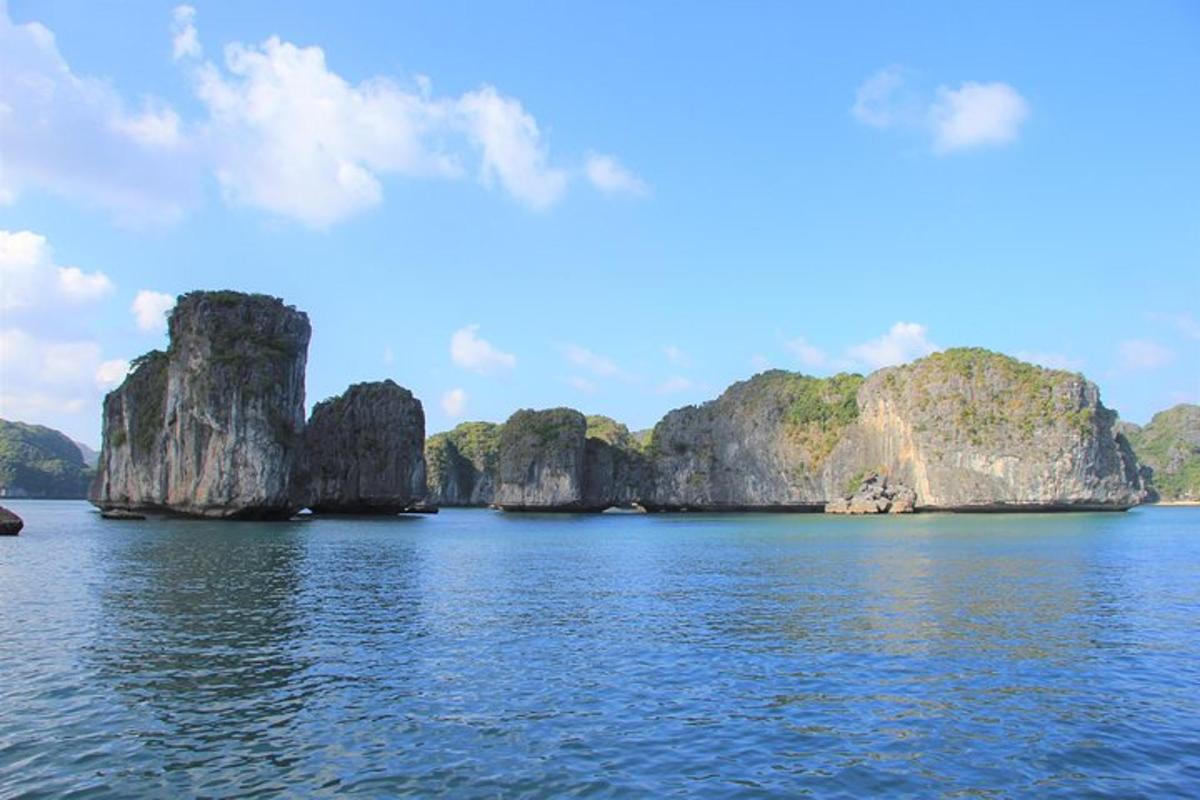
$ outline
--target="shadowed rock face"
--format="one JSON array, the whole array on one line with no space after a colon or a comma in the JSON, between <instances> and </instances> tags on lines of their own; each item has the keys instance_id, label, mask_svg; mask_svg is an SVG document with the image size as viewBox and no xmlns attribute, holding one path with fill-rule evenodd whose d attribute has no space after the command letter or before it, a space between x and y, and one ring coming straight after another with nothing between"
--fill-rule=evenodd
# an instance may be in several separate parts
<instances>
[{"instance_id":1,"label":"shadowed rock face","mask_svg":"<svg viewBox=\"0 0 1200 800\"><path fill-rule=\"evenodd\" d=\"M314 409L305 431L305 502L315 513L390 514L411 509L427 495L424 451L424 417L422 405L409 391L388 380L382 382L355 384L339 397L319 403Z\"/></svg>"},{"instance_id":2,"label":"shadowed rock face","mask_svg":"<svg viewBox=\"0 0 1200 800\"><path fill-rule=\"evenodd\" d=\"M826 478L831 451L857 416L856 394L863 378L845 374L819 379L774 369L734 385L712 402L671 411L655 426L648 450L651 466L640 499L648 510L821 510L831 495Z\"/></svg>"},{"instance_id":3,"label":"shadowed rock face","mask_svg":"<svg viewBox=\"0 0 1200 800\"><path fill-rule=\"evenodd\" d=\"M193 292L180 298L169 320L170 345L167 353L153 352L135 361L133 372L104 401L103 440L97 476L89 496L102 509L149 510L208 517L266 519L287 517L299 508L291 481L300 453L304 423L304 375L310 328L307 316L275 298L231 292Z\"/></svg>"},{"instance_id":4,"label":"shadowed rock face","mask_svg":"<svg viewBox=\"0 0 1200 800\"><path fill-rule=\"evenodd\" d=\"M494 501L499 469L500 425L486 422L467 422L459 425L451 431L433 435L426 441L426 459L429 489L428 503L438 506L489 506Z\"/></svg>"},{"instance_id":5,"label":"shadowed rock face","mask_svg":"<svg viewBox=\"0 0 1200 800\"><path fill-rule=\"evenodd\" d=\"M18 515L0 505L0 535L18 535L24 526L24 522Z\"/></svg>"},{"instance_id":6,"label":"shadowed rock face","mask_svg":"<svg viewBox=\"0 0 1200 800\"><path fill-rule=\"evenodd\" d=\"M587 424L583 414L572 409L557 408L541 411L521 410L513 414L505 423L500 436L499 481L494 502L505 510L596 510L609 506L589 506L585 496L584 481L587 444L586 439Z\"/></svg>"}]
</instances>

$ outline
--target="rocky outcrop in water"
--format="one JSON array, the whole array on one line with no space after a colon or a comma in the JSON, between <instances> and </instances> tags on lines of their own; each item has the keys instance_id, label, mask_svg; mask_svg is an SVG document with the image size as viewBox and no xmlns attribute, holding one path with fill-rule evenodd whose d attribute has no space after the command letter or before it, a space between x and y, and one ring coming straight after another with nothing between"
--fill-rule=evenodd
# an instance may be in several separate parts
<instances>
[{"instance_id":1,"label":"rocky outcrop in water","mask_svg":"<svg viewBox=\"0 0 1200 800\"><path fill-rule=\"evenodd\" d=\"M730 386L717 400L672 411L654 427L647 451L651 463L640 501L648 510L822 510L831 494L827 477L831 452L857 417L856 395L864 379L846 374L820 379L774 369Z\"/></svg>"},{"instance_id":2,"label":"rocky outcrop in water","mask_svg":"<svg viewBox=\"0 0 1200 800\"><path fill-rule=\"evenodd\" d=\"M304 422L304 376L310 328L307 316L275 298L231 292L194 292L181 297L170 317L168 352L153 352L135 361L124 383L105 398L100 465L89 497L100 509L149 510L208 517L264 519L289 517L299 506L292 478L300 455Z\"/></svg>"},{"instance_id":3,"label":"rocky outcrop in water","mask_svg":"<svg viewBox=\"0 0 1200 800\"><path fill-rule=\"evenodd\" d=\"M1150 485L1151 499L1168 502L1200 502L1200 405L1181 404L1156 414L1146 426L1142 427L1128 423L1121 424L1139 461L1145 466Z\"/></svg>"},{"instance_id":4,"label":"rocky outcrop in water","mask_svg":"<svg viewBox=\"0 0 1200 800\"><path fill-rule=\"evenodd\" d=\"M499 479L494 502L503 509L511 511L531 511L535 510L572 511L595 510L586 500L584 486L587 423L583 415L574 409L556 408L545 410L519 410L505 422L500 434Z\"/></svg>"},{"instance_id":5,"label":"rocky outcrop in water","mask_svg":"<svg viewBox=\"0 0 1200 800\"><path fill-rule=\"evenodd\" d=\"M303 484L305 504L315 513L390 514L411 510L424 500L427 494L424 449L424 412L420 401L408 390L387 379L386 381L353 385L341 396L316 404L305 430L305 451Z\"/></svg>"},{"instance_id":6,"label":"rocky outcrop in water","mask_svg":"<svg viewBox=\"0 0 1200 800\"><path fill-rule=\"evenodd\" d=\"M449 431L433 435L426 442L425 453L428 475L428 501L431 505L469 507L490 505L494 502L499 470L500 435L501 425L485 422L466 422Z\"/></svg>"},{"instance_id":7,"label":"rocky outcrop in water","mask_svg":"<svg viewBox=\"0 0 1200 800\"><path fill-rule=\"evenodd\" d=\"M586 417L584 479L584 505L589 508L602 510L611 507L630 508L640 500L649 472L649 464L640 442L631 434L626 426L608 417L594 415Z\"/></svg>"},{"instance_id":8,"label":"rocky outcrop in water","mask_svg":"<svg viewBox=\"0 0 1200 800\"><path fill-rule=\"evenodd\" d=\"M878 514L886 513L891 514L911 513L915 510L916 494L912 489L891 481L887 477L872 473L864 478L853 491L842 498L830 501L824 508L826 513L851 515Z\"/></svg>"},{"instance_id":9,"label":"rocky outcrop in water","mask_svg":"<svg viewBox=\"0 0 1200 800\"><path fill-rule=\"evenodd\" d=\"M18 535L24 526L24 522L18 515L0 505L0 535Z\"/></svg>"},{"instance_id":10,"label":"rocky outcrop in water","mask_svg":"<svg viewBox=\"0 0 1200 800\"><path fill-rule=\"evenodd\" d=\"M1137 504L1145 495L1136 459L1126 439L1114 430L1115 413L1101 405L1097 387L1076 373L1046 369L981 349L969 348L937 353L904 366L874 372L859 390L857 421L831 454L830 476L835 485L849 473L866 469L879 472L916 490L918 508L969 511L1008 510L1118 510Z\"/></svg>"},{"instance_id":11,"label":"rocky outcrop in water","mask_svg":"<svg viewBox=\"0 0 1200 800\"><path fill-rule=\"evenodd\" d=\"M878 371L867 378L844 374L823 380L776 370L733 385L715 401L670 412L654 429L649 447L650 468L640 500L649 510L819 510L841 497L846 485L865 473L877 473L914 491L916 508L965 510L1124 509L1139 502L1144 493L1137 463L1127 441L1114 428L1115 414L1101 405L1097 388L1077 374L1045 369L980 349L958 349L936 354L907 365Z\"/></svg>"}]
</instances>

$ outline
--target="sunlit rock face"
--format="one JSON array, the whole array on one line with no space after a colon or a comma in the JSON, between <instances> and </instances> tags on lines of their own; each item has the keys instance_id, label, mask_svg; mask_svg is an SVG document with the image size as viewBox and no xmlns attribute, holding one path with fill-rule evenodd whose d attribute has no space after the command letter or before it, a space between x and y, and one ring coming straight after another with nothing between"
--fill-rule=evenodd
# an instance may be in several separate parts
<instances>
[{"instance_id":1,"label":"sunlit rock face","mask_svg":"<svg viewBox=\"0 0 1200 800\"><path fill-rule=\"evenodd\" d=\"M910 364L873 373L859 390L859 418L835 456L840 476L855 469L879 472L915 490L917 508L965 510L1116 510L1135 505L1145 496L1136 458L1124 436L1115 430L1116 415L1101 404L1097 387L1077 373L1042 368L980 349L957 349L935 354Z\"/></svg>"},{"instance_id":2,"label":"sunlit rock face","mask_svg":"<svg viewBox=\"0 0 1200 800\"><path fill-rule=\"evenodd\" d=\"M103 440L97 476L89 496L102 509L148 510L206 517L265 519L289 517L300 506L293 480L302 448L306 357L311 331L307 315L275 298L231 292L194 292L180 297L169 319L169 349L139 358L123 384L107 396L104 403Z\"/></svg>"}]
</instances>

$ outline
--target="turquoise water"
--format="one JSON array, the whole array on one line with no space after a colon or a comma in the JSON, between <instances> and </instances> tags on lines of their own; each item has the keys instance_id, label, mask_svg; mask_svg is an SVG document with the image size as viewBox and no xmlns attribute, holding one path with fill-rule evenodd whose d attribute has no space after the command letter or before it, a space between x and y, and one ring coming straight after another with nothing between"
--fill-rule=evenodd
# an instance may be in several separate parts
<instances>
[{"instance_id":1,"label":"turquoise water","mask_svg":"<svg viewBox=\"0 0 1200 800\"><path fill-rule=\"evenodd\" d=\"M20 538L0 538L0 797L354 796L705 797L951 797L1200 796L1200 508L1143 508L1125 514L950 516L856 519L803 515L508 516L486 511L446 511L436 517L286 523L106 522L80 502L12 502L28 524Z\"/></svg>"}]
</instances>

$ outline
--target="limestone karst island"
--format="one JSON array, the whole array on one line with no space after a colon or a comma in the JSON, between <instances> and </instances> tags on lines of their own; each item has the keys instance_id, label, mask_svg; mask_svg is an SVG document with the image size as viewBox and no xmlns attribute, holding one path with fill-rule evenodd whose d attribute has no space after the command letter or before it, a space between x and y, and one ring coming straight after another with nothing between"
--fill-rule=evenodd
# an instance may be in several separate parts
<instances>
[{"instance_id":1,"label":"limestone karst island","mask_svg":"<svg viewBox=\"0 0 1200 800\"><path fill-rule=\"evenodd\" d=\"M106 513L165 513L229 519L285 519L306 508L318 514L391 514L450 506L493 506L508 511L601 511L615 507L662 511L819 511L854 514L926 511L1122 511L1147 499L1149 470L1140 463L1115 414L1102 404L1096 386L1078 374L1035 366L1004 355L974 348L952 349L865 376L843 373L825 379L774 369L735 384L709 403L672 410L649 431L636 435L615 420L564 408L518 410L502 424L468 423L426 440L422 403L393 381L352 385L343 395L318 403L305 420L305 368L311 329L306 313L271 297L218 290L182 295L170 315L168 349L139 357L127 379L104 400L103 441L89 499Z\"/></svg>"}]
</instances>

